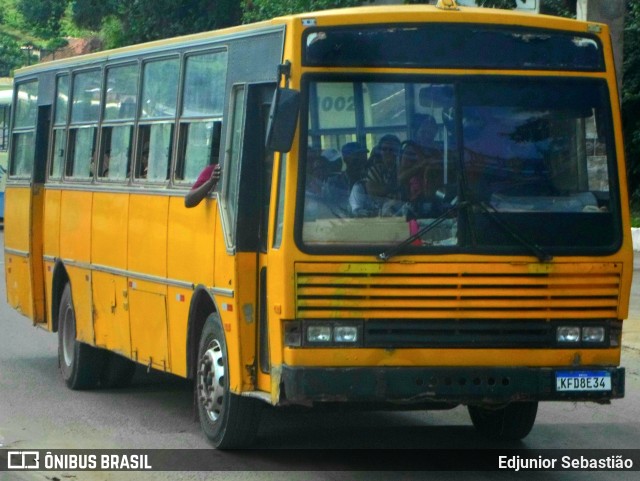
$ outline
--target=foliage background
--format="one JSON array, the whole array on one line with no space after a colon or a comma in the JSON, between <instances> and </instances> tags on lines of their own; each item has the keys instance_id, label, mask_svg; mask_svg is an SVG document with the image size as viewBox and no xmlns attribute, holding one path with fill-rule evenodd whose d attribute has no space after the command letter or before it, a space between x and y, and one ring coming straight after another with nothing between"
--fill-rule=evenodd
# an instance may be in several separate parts
<instances>
[{"instance_id":1,"label":"foliage background","mask_svg":"<svg viewBox=\"0 0 640 481\"><path fill-rule=\"evenodd\" d=\"M9 76L14 69L37 60L33 55L37 51L50 51L64 45L67 37L86 37L98 34L106 49L158 39L198 32L270 18L284 14L366 4L370 0L0 0L0 76ZM622 105L629 181L637 216L640 209L640 0L626 0ZM541 13L570 17L576 14L576 0L541 0ZM514 8L518 0L477 0L486 7ZM435 3L435 0L405 0L405 3Z\"/></svg>"}]
</instances>

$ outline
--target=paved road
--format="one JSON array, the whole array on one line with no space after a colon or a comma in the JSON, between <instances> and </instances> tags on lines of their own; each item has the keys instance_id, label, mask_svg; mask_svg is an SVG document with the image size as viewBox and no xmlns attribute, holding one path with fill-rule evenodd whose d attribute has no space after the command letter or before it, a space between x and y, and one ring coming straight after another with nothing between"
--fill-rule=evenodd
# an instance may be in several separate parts
<instances>
[{"instance_id":1,"label":"paved road","mask_svg":"<svg viewBox=\"0 0 640 481\"><path fill-rule=\"evenodd\" d=\"M36 329L4 303L4 280L2 274L0 292L0 442L4 447L28 449L81 448L209 448L193 415L190 382L139 368L131 388L111 391L76 392L65 389L57 370L57 337L53 334ZM621 361L627 368L627 397L608 406L579 403L542 403L536 425L525 441L511 445L489 443L477 435L464 408L441 412L381 412L337 413L298 411L268 411L261 426L257 448L333 448L344 449L413 448L417 449L554 448L640 448L640 347L625 344ZM129 473L37 473L18 477L15 473L0 475L2 481L59 479L67 481L164 480L218 479L223 480L254 479L281 479L291 465L281 459L267 464L271 472L251 472L265 466L254 456L210 450L210 455L224 464L234 463L244 471L208 473L149 473L133 475ZM323 463L314 455L309 458L318 471L313 473L287 472L286 479L424 479L425 475L414 473L353 473L323 472ZM565 480L638 479L633 473L547 473L544 478ZM435 478L447 480L470 479L523 479L524 473L483 473L465 476L458 473L439 473ZM640 324L640 270L637 269L631 320L627 325L632 330ZM298 461L309 454L292 452L290 456ZM343 469L349 470L349 461L345 460Z\"/></svg>"},{"instance_id":2,"label":"paved road","mask_svg":"<svg viewBox=\"0 0 640 481\"><path fill-rule=\"evenodd\" d=\"M636 251L634 257L634 278L632 285L629 315L623 327L623 346L640 351L640 251Z\"/></svg>"}]
</instances>

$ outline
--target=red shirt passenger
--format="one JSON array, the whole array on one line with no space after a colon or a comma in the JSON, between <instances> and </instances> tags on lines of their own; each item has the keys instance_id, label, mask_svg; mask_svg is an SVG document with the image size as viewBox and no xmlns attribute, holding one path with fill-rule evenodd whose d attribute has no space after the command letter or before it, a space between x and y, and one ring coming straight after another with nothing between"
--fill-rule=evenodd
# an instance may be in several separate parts
<instances>
[{"instance_id":1,"label":"red shirt passenger","mask_svg":"<svg viewBox=\"0 0 640 481\"><path fill-rule=\"evenodd\" d=\"M197 206L215 187L219 180L221 173L221 169L219 164L209 164L201 172L189 192L184 198L185 207L189 208Z\"/></svg>"}]
</instances>

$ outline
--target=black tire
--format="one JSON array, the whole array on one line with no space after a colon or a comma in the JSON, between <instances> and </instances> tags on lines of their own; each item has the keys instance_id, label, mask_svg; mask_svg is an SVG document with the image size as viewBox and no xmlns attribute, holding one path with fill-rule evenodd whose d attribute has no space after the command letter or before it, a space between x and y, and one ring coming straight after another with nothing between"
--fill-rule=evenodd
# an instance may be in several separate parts
<instances>
[{"instance_id":1,"label":"black tire","mask_svg":"<svg viewBox=\"0 0 640 481\"><path fill-rule=\"evenodd\" d=\"M258 431L262 406L262 402L256 399L239 396L230 392L228 374L228 355L224 332L217 314L211 314L207 319L202 331L199 345L197 370L196 379L194 385L201 427L206 436L215 447L221 449L234 449L248 447L254 442Z\"/></svg>"},{"instance_id":2,"label":"black tire","mask_svg":"<svg viewBox=\"0 0 640 481\"><path fill-rule=\"evenodd\" d=\"M127 387L131 382L136 371L137 364L134 362L116 353L107 351L104 355L105 359L103 368L100 377L100 386L107 389L116 388L120 388Z\"/></svg>"},{"instance_id":3,"label":"black tire","mask_svg":"<svg viewBox=\"0 0 640 481\"><path fill-rule=\"evenodd\" d=\"M98 384L104 361L104 351L76 340L76 327L75 314L69 283L64 288L60 303L58 322L58 354L59 366L62 377L69 388L76 390L92 389Z\"/></svg>"},{"instance_id":4,"label":"black tire","mask_svg":"<svg viewBox=\"0 0 640 481\"><path fill-rule=\"evenodd\" d=\"M538 402L514 402L503 407L495 408L480 406L469 405L468 410L474 426L479 432L488 438L494 440L514 441L522 439L528 435L533 427L537 414Z\"/></svg>"}]
</instances>

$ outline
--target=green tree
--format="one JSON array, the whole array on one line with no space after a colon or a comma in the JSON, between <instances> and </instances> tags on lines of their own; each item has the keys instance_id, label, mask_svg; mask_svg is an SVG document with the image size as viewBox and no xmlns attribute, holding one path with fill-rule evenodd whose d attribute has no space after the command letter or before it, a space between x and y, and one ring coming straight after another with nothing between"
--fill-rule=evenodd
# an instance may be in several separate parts
<instances>
[{"instance_id":1,"label":"green tree","mask_svg":"<svg viewBox=\"0 0 640 481\"><path fill-rule=\"evenodd\" d=\"M640 82L640 4L634 0L627 0L626 7L624 38L624 54L622 100L622 113L629 181L629 188L636 206L640 211Z\"/></svg>"},{"instance_id":2,"label":"green tree","mask_svg":"<svg viewBox=\"0 0 640 481\"><path fill-rule=\"evenodd\" d=\"M241 19L241 3L237 0L73 0L72 12L74 22L80 27L96 30L101 29L107 47L114 47L210 30L239 24Z\"/></svg>"},{"instance_id":3,"label":"green tree","mask_svg":"<svg viewBox=\"0 0 640 481\"><path fill-rule=\"evenodd\" d=\"M576 6L577 0L542 0L540 8L540 13L570 18L571 17L575 17L576 13Z\"/></svg>"},{"instance_id":4,"label":"green tree","mask_svg":"<svg viewBox=\"0 0 640 481\"><path fill-rule=\"evenodd\" d=\"M116 48L127 44L127 40L122 23L118 17L114 15L109 15L102 20L102 27L100 32L106 49Z\"/></svg>"},{"instance_id":5,"label":"green tree","mask_svg":"<svg viewBox=\"0 0 640 481\"><path fill-rule=\"evenodd\" d=\"M235 0L217 0L213 2L209 0L119 0L117 11L115 15L121 22L124 42L134 43L200 32L239 24L241 15L240 4Z\"/></svg>"},{"instance_id":6,"label":"green tree","mask_svg":"<svg viewBox=\"0 0 640 481\"><path fill-rule=\"evenodd\" d=\"M10 76L13 70L23 65L26 59L17 41L6 34L0 33L0 77L6 77Z\"/></svg>"},{"instance_id":7,"label":"green tree","mask_svg":"<svg viewBox=\"0 0 640 481\"><path fill-rule=\"evenodd\" d=\"M61 22L68 0L18 0L16 3L17 10L22 16L25 23L35 35L47 39L53 38L59 35Z\"/></svg>"},{"instance_id":8,"label":"green tree","mask_svg":"<svg viewBox=\"0 0 640 481\"><path fill-rule=\"evenodd\" d=\"M72 0L71 12L73 21L78 27L96 31L100 29L105 18L117 12L118 0Z\"/></svg>"},{"instance_id":9,"label":"green tree","mask_svg":"<svg viewBox=\"0 0 640 481\"><path fill-rule=\"evenodd\" d=\"M365 0L244 0L242 21L246 23L263 20L283 15L324 10L334 8L341 8L357 6L366 3L370 3Z\"/></svg>"}]
</instances>

